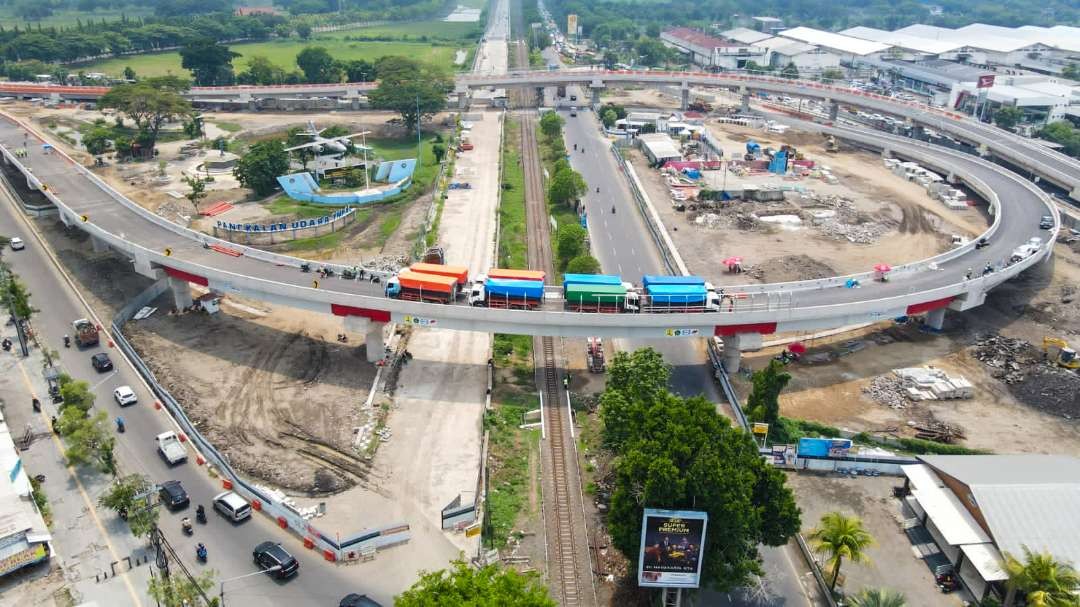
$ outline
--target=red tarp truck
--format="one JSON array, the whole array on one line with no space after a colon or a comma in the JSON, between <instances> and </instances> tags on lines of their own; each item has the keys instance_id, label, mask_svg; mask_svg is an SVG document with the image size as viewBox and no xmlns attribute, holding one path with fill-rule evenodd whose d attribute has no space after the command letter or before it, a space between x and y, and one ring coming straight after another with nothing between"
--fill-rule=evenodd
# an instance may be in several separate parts
<instances>
[{"instance_id":1,"label":"red tarp truck","mask_svg":"<svg viewBox=\"0 0 1080 607\"><path fill-rule=\"evenodd\" d=\"M456 279L459 286L464 285L468 282L468 268L461 266L455 266L439 264L421 263L413 263L409 269L410 271L452 277Z\"/></svg>"},{"instance_id":2,"label":"red tarp truck","mask_svg":"<svg viewBox=\"0 0 1080 607\"><path fill-rule=\"evenodd\" d=\"M500 279L520 280L537 281L544 282L546 275L545 271L531 270L510 269L492 268L487 272L486 277ZM479 277L476 281L482 281Z\"/></svg>"}]
</instances>

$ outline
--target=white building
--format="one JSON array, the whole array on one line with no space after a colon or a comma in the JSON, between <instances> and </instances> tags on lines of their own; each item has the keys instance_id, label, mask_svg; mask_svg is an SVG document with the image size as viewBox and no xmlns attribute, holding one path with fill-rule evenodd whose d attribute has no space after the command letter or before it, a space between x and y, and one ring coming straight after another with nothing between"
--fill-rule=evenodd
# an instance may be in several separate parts
<instances>
[{"instance_id":1,"label":"white building","mask_svg":"<svg viewBox=\"0 0 1080 607\"><path fill-rule=\"evenodd\" d=\"M654 133L638 135L635 140L638 145L649 160L651 164L658 166L662 165L668 161L677 161L683 158L680 148L667 133Z\"/></svg>"},{"instance_id":2,"label":"white building","mask_svg":"<svg viewBox=\"0 0 1080 607\"><path fill-rule=\"evenodd\" d=\"M1080 563L1080 459L1067 456L1043 455L962 455L958 456L919 456L920 464L901 466L906 478L904 504L912 516L902 524L911 537L927 535L941 552L919 551L931 566L950 564L977 602L992 594L1004 599L1006 574L1003 570L1003 554L1008 553L1022 559L1025 548L1038 552L1047 552L1063 562Z\"/></svg>"},{"instance_id":3,"label":"white building","mask_svg":"<svg viewBox=\"0 0 1080 607\"><path fill-rule=\"evenodd\" d=\"M727 30L720 32L722 37L735 43L744 44L753 44L772 37L773 35L746 28L740 27Z\"/></svg>"},{"instance_id":4,"label":"white building","mask_svg":"<svg viewBox=\"0 0 1080 607\"><path fill-rule=\"evenodd\" d=\"M945 41L928 39L897 32L891 32L862 26L858 26L839 32L843 35L886 44L892 47L886 54L888 57L908 61L917 61L935 58L961 48L961 44Z\"/></svg>"},{"instance_id":5,"label":"white building","mask_svg":"<svg viewBox=\"0 0 1080 607\"><path fill-rule=\"evenodd\" d=\"M1041 125L1063 119L1068 115L1080 110L1080 86L1063 83L1055 79L1040 75L1030 76L1003 76L999 74L995 79L994 85L986 91L986 100L989 106L980 114L991 116L992 112L1003 106L1013 106L1021 109L1024 114L1023 122L1036 125ZM974 84L969 83L957 86L959 91L973 97L977 96L979 91Z\"/></svg>"},{"instance_id":6,"label":"white building","mask_svg":"<svg viewBox=\"0 0 1080 607\"><path fill-rule=\"evenodd\" d=\"M777 36L807 44L839 57L842 64L853 65L861 58L882 56L890 50L890 45L882 43L815 29L806 27L798 27L782 31Z\"/></svg>"},{"instance_id":7,"label":"white building","mask_svg":"<svg viewBox=\"0 0 1080 607\"><path fill-rule=\"evenodd\" d=\"M8 427L0 412L0 466L3 476L0 480L0 576L48 559L51 554L51 535L32 497L32 486L20 459Z\"/></svg>"},{"instance_id":8,"label":"white building","mask_svg":"<svg viewBox=\"0 0 1080 607\"><path fill-rule=\"evenodd\" d=\"M768 51L767 64L772 67L782 69L793 62L801 73L812 73L831 68L839 68L841 61L841 56L816 46L781 37L774 37L753 44Z\"/></svg>"},{"instance_id":9,"label":"white building","mask_svg":"<svg viewBox=\"0 0 1080 607\"><path fill-rule=\"evenodd\" d=\"M705 68L717 70L736 70L745 68L746 63L751 61L762 65L766 59L766 52L755 46L727 41L690 28L679 27L662 32L660 38L665 45L689 57L692 62Z\"/></svg>"},{"instance_id":10,"label":"white building","mask_svg":"<svg viewBox=\"0 0 1080 607\"><path fill-rule=\"evenodd\" d=\"M921 24L915 24L893 32L915 37L952 43L961 46L951 51L940 54L940 58L983 66L997 66L1020 67L1026 64L1036 65L1054 58L1057 54L1054 48L1041 43L1015 37L1000 36L996 30L987 30L978 28L970 29L961 28L956 30Z\"/></svg>"}]
</instances>

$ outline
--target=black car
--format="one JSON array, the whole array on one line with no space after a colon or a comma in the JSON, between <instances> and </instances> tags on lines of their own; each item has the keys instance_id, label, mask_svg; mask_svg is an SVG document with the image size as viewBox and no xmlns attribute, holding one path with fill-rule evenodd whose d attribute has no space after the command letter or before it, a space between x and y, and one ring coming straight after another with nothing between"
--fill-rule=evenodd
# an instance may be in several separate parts
<instances>
[{"instance_id":1,"label":"black car","mask_svg":"<svg viewBox=\"0 0 1080 607\"><path fill-rule=\"evenodd\" d=\"M1052 229L1054 225L1054 220L1052 216L1042 216L1040 222L1039 227L1042 229Z\"/></svg>"},{"instance_id":2,"label":"black car","mask_svg":"<svg viewBox=\"0 0 1080 607\"><path fill-rule=\"evenodd\" d=\"M161 484L159 488L160 501L170 509L174 510L187 507L190 503L189 496L179 481L172 480Z\"/></svg>"},{"instance_id":3,"label":"black car","mask_svg":"<svg viewBox=\"0 0 1080 607\"><path fill-rule=\"evenodd\" d=\"M280 579L289 577L297 573L299 569L299 562L279 544L271 541L266 541L256 546L253 552L254 563L268 573ZM275 567L280 567L274 571L268 571Z\"/></svg>"},{"instance_id":4,"label":"black car","mask_svg":"<svg viewBox=\"0 0 1080 607\"><path fill-rule=\"evenodd\" d=\"M343 598L339 603L339 607L382 607L379 603L369 598L365 595L350 593Z\"/></svg>"},{"instance_id":5,"label":"black car","mask_svg":"<svg viewBox=\"0 0 1080 607\"><path fill-rule=\"evenodd\" d=\"M108 371L113 369L113 364L107 353L102 352L93 355L91 358L92 365L94 369L100 372Z\"/></svg>"}]
</instances>

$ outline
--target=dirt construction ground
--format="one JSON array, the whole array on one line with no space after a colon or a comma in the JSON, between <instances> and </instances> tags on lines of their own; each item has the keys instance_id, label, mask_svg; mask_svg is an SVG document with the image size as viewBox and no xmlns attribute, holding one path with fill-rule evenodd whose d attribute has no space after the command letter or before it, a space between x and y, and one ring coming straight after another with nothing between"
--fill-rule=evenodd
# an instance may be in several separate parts
<instances>
[{"instance_id":1,"label":"dirt construction ground","mask_svg":"<svg viewBox=\"0 0 1080 607\"><path fill-rule=\"evenodd\" d=\"M715 284L743 284L755 282L783 282L870 271L876 263L903 264L947 250L952 233L970 237L985 230L988 224L983 208L952 211L927 196L924 188L893 175L874 154L852 150L827 155L818 136L790 131L782 136L736 125L710 125L711 132L723 145L726 157L740 157L749 138L774 149L785 143L795 146L806 158L829 167L840 183L832 184L813 178L790 179L772 175L727 175L726 187L741 189L742 185L800 186L818 198L789 191L784 202L731 202L725 209L712 212L676 211L663 176L656 170L648 167L645 157L636 150L629 155L678 250L695 252L683 257L691 272L705 277ZM759 215L804 215L803 223L797 228L782 227L748 219L751 213ZM836 211L839 227L827 230L809 224L805 212L821 210ZM743 257L744 274L725 273L721 260L733 256ZM712 188L720 189L724 183L721 171L705 171L704 176ZM838 230L849 230L857 241L846 240Z\"/></svg>"}]
</instances>

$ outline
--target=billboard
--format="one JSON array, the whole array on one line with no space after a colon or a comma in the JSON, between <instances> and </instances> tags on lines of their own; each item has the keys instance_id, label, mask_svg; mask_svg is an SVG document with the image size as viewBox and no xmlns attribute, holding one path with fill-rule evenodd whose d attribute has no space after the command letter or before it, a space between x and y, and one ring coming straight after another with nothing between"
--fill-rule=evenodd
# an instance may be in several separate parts
<instances>
[{"instance_id":1,"label":"billboard","mask_svg":"<svg viewBox=\"0 0 1080 607\"><path fill-rule=\"evenodd\" d=\"M575 14L568 14L567 17L567 31L566 29L567 36L575 36L578 32L578 16Z\"/></svg>"},{"instance_id":2,"label":"billboard","mask_svg":"<svg viewBox=\"0 0 1080 607\"><path fill-rule=\"evenodd\" d=\"M986 88L993 88L995 81L995 74L980 75L977 82L977 88L981 89Z\"/></svg>"},{"instance_id":3,"label":"billboard","mask_svg":"<svg viewBox=\"0 0 1080 607\"><path fill-rule=\"evenodd\" d=\"M849 439L831 438L800 438L798 444L798 456L803 457L846 457L852 446L852 441Z\"/></svg>"},{"instance_id":4,"label":"billboard","mask_svg":"<svg viewBox=\"0 0 1080 607\"><path fill-rule=\"evenodd\" d=\"M703 549L708 516L706 512L648 509L644 509L638 572L638 585L645 587L699 588Z\"/></svg>"}]
</instances>

